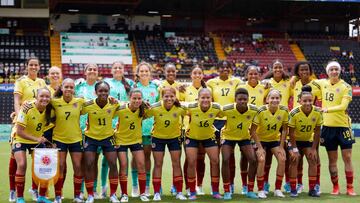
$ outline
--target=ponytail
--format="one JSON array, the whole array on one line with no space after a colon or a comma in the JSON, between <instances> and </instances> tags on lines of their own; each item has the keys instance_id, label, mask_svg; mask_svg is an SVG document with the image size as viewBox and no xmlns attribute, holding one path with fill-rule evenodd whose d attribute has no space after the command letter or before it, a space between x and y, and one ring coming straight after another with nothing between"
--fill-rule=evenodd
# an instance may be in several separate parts
<instances>
[{"instance_id":1,"label":"ponytail","mask_svg":"<svg viewBox=\"0 0 360 203\"><path fill-rule=\"evenodd\" d=\"M128 83L124 76L123 76L121 80L122 84L123 84L127 94L130 92L131 88L130 84Z\"/></svg>"}]
</instances>

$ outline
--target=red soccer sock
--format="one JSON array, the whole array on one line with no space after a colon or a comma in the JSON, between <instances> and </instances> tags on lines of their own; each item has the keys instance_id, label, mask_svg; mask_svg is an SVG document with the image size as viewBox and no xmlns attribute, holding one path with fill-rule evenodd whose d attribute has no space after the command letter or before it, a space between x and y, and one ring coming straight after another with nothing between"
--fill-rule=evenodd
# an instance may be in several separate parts
<instances>
[{"instance_id":1,"label":"red soccer sock","mask_svg":"<svg viewBox=\"0 0 360 203\"><path fill-rule=\"evenodd\" d=\"M320 185L320 178L321 168L321 164L318 164L317 167L317 177L316 175L317 179L316 180L316 184Z\"/></svg>"},{"instance_id":2,"label":"red soccer sock","mask_svg":"<svg viewBox=\"0 0 360 203\"><path fill-rule=\"evenodd\" d=\"M198 186L202 186L204 176L205 172L205 163L204 156L200 156L200 157L198 156L196 168L197 185ZM185 169L184 167L185 171L187 168Z\"/></svg>"},{"instance_id":3,"label":"red soccer sock","mask_svg":"<svg viewBox=\"0 0 360 203\"><path fill-rule=\"evenodd\" d=\"M219 176L212 176L211 178L211 182L212 192L214 193L219 192Z\"/></svg>"},{"instance_id":4,"label":"red soccer sock","mask_svg":"<svg viewBox=\"0 0 360 203\"><path fill-rule=\"evenodd\" d=\"M189 188L187 180L187 171L188 165L186 157L185 160L183 167L184 174L185 184L185 189L188 189Z\"/></svg>"},{"instance_id":5,"label":"red soccer sock","mask_svg":"<svg viewBox=\"0 0 360 203\"><path fill-rule=\"evenodd\" d=\"M263 175L264 179L264 182L269 182L269 173L271 166L272 165L265 165L264 172L264 177Z\"/></svg>"},{"instance_id":6,"label":"red soccer sock","mask_svg":"<svg viewBox=\"0 0 360 203\"><path fill-rule=\"evenodd\" d=\"M314 190L316 182L317 177L315 176L309 176L309 191L312 190Z\"/></svg>"},{"instance_id":7,"label":"red soccer sock","mask_svg":"<svg viewBox=\"0 0 360 203\"><path fill-rule=\"evenodd\" d=\"M254 180L251 181L250 179L248 182L248 192L253 192L254 184Z\"/></svg>"},{"instance_id":8,"label":"red soccer sock","mask_svg":"<svg viewBox=\"0 0 360 203\"><path fill-rule=\"evenodd\" d=\"M40 185L39 196L41 196L45 197L47 192L47 186L44 186Z\"/></svg>"},{"instance_id":9,"label":"red soccer sock","mask_svg":"<svg viewBox=\"0 0 360 203\"><path fill-rule=\"evenodd\" d=\"M9 182L10 190L11 190L15 191L16 187L15 189L15 176L17 168L17 166L15 158L14 158L12 154L9 161Z\"/></svg>"},{"instance_id":10,"label":"red soccer sock","mask_svg":"<svg viewBox=\"0 0 360 203\"><path fill-rule=\"evenodd\" d=\"M153 177L152 183L153 182L154 193L157 194L155 193L160 193L161 183L161 177L159 178Z\"/></svg>"},{"instance_id":11,"label":"red soccer sock","mask_svg":"<svg viewBox=\"0 0 360 203\"><path fill-rule=\"evenodd\" d=\"M140 194L144 194L145 193L146 183L146 175L145 171L144 173L139 173L138 171L138 180L140 192Z\"/></svg>"},{"instance_id":12,"label":"red soccer sock","mask_svg":"<svg viewBox=\"0 0 360 203\"><path fill-rule=\"evenodd\" d=\"M17 196L19 198L24 196L24 195L23 192L24 194L25 179L25 175L20 175L16 174L15 177L15 181Z\"/></svg>"},{"instance_id":13,"label":"red soccer sock","mask_svg":"<svg viewBox=\"0 0 360 203\"><path fill-rule=\"evenodd\" d=\"M195 193L196 192L195 188L196 184L196 178L194 177L189 177L188 175L188 180L187 180L189 188L191 193Z\"/></svg>"},{"instance_id":14,"label":"red soccer sock","mask_svg":"<svg viewBox=\"0 0 360 203\"><path fill-rule=\"evenodd\" d=\"M352 189L353 187L353 177L354 179L353 175L353 171L345 171L347 186L348 189Z\"/></svg>"},{"instance_id":15,"label":"red soccer sock","mask_svg":"<svg viewBox=\"0 0 360 203\"><path fill-rule=\"evenodd\" d=\"M331 176L331 181L333 185L333 186L337 186L338 184L338 176L337 175L335 176Z\"/></svg>"},{"instance_id":16,"label":"red soccer sock","mask_svg":"<svg viewBox=\"0 0 360 203\"><path fill-rule=\"evenodd\" d=\"M281 190L282 181L283 177L282 175L278 175L276 176L275 187L276 190Z\"/></svg>"},{"instance_id":17,"label":"red soccer sock","mask_svg":"<svg viewBox=\"0 0 360 203\"><path fill-rule=\"evenodd\" d=\"M230 175L230 184L234 184L234 180L236 171L235 158L235 157L234 153L231 153L229 161Z\"/></svg>"},{"instance_id":18,"label":"red soccer sock","mask_svg":"<svg viewBox=\"0 0 360 203\"><path fill-rule=\"evenodd\" d=\"M119 182L118 177L110 177L109 175L110 194L110 198L114 193L115 195L117 190L118 184Z\"/></svg>"},{"instance_id":19,"label":"red soccer sock","mask_svg":"<svg viewBox=\"0 0 360 203\"><path fill-rule=\"evenodd\" d=\"M55 196L61 196L62 192L62 188L63 182L64 181L63 177L59 177L55 185L54 184L55 192Z\"/></svg>"},{"instance_id":20,"label":"red soccer sock","mask_svg":"<svg viewBox=\"0 0 360 203\"><path fill-rule=\"evenodd\" d=\"M128 178L126 174L120 174L119 177L121 192L122 194L127 195L128 195L127 186Z\"/></svg>"},{"instance_id":21,"label":"red soccer sock","mask_svg":"<svg viewBox=\"0 0 360 203\"><path fill-rule=\"evenodd\" d=\"M290 185L290 187L292 191L296 190L297 178L291 178L289 179Z\"/></svg>"},{"instance_id":22,"label":"red soccer sock","mask_svg":"<svg viewBox=\"0 0 360 203\"><path fill-rule=\"evenodd\" d=\"M94 180L85 180L85 185L88 195L89 195L93 196L94 194L94 190L93 192L94 188Z\"/></svg>"},{"instance_id":23,"label":"red soccer sock","mask_svg":"<svg viewBox=\"0 0 360 203\"><path fill-rule=\"evenodd\" d=\"M224 192L230 192L230 182L225 183L224 181L223 186Z\"/></svg>"},{"instance_id":24,"label":"red soccer sock","mask_svg":"<svg viewBox=\"0 0 360 203\"><path fill-rule=\"evenodd\" d=\"M83 177L81 176L75 176L74 174L73 179L74 195L76 197L80 195L82 182Z\"/></svg>"},{"instance_id":25,"label":"red soccer sock","mask_svg":"<svg viewBox=\"0 0 360 203\"><path fill-rule=\"evenodd\" d=\"M32 190L36 190L37 191L38 190L38 186L34 180L33 178L32 180Z\"/></svg>"},{"instance_id":26,"label":"red soccer sock","mask_svg":"<svg viewBox=\"0 0 360 203\"><path fill-rule=\"evenodd\" d=\"M247 186L248 185L247 181L248 173L247 171L241 171L242 186Z\"/></svg>"},{"instance_id":27,"label":"red soccer sock","mask_svg":"<svg viewBox=\"0 0 360 203\"><path fill-rule=\"evenodd\" d=\"M264 190L264 176L257 176L257 181L258 191L260 191Z\"/></svg>"},{"instance_id":28,"label":"red soccer sock","mask_svg":"<svg viewBox=\"0 0 360 203\"><path fill-rule=\"evenodd\" d=\"M183 181L183 177L181 176L174 176L173 179L174 187L176 188L177 192L182 192Z\"/></svg>"}]
</instances>

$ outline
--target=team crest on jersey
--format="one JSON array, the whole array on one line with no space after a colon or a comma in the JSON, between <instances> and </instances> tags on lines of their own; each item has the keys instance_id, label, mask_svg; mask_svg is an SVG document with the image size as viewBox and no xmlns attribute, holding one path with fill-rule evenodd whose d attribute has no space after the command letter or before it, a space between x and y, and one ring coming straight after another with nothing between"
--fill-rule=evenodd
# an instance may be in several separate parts
<instances>
[{"instance_id":1,"label":"team crest on jersey","mask_svg":"<svg viewBox=\"0 0 360 203\"><path fill-rule=\"evenodd\" d=\"M337 87L336 92L339 93L340 91L339 87L338 89Z\"/></svg>"},{"instance_id":2,"label":"team crest on jersey","mask_svg":"<svg viewBox=\"0 0 360 203\"><path fill-rule=\"evenodd\" d=\"M128 116L125 116L125 119L128 119Z\"/></svg>"},{"instance_id":3,"label":"team crest on jersey","mask_svg":"<svg viewBox=\"0 0 360 203\"><path fill-rule=\"evenodd\" d=\"M159 116L163 116L161 113Z\"/></svg>"},{"instance_id":4,"label":"team crest on jersey","mask_svg":"<svg viewBox=\"0 0 360 203\"><path fill-rule=\"evenodd\" d=\"M33 117L31 118L34 120L37 118Z\"/></svg>"},{"instance_id":5,"label":"team crest on jersey","mask_svg":"<svg viewBox=\"0 0 360 203\"><path fill-rule=\"evenodd\" d=\"M286 88L288 86L285 84L283 84L283 87Z\"/></svg>"},{"instance_id":6,"label":"team crest on jersey","mask_svg":"<svg viewBox=\"0 0 360 203\"><path fill-rule=\"evenodd\" d=\"M76 104L75 102L73 105L73 108L77 108L78 106L77 102Z\"/></svg>"},{"instance_id":7,"label":"team crest on jersey","mask_svg":"<svg viewBox=\"0 0 360 203\"><path fill-rule=\"evenodd\" d=\"M156 96L155 95L155 92L151 92L150 95L152 97Z\"/></svg>"},{"instance_id":8,"label":"team crest on jersey","mask_svg":"<svg viewBox=\"0 0 360 203\"><path fill-rule=\"evenodd\" d=\"M185 141L185 144L189 144L190 142L189 138L188 140L187 138Z\"/></svg>"},{"instance_id":9,"label":"team crest on jersey","mask_svg":"<svg viewBox=\"0 0 360 203\"><path fill-rule=\"evenodd\" d=\"M174 113L173 116L175 118L178 116L177 113Z\"/></svg>"},{"instance_id":10,"label":"team crest on jersey","mask_svg":"<svg viewBox=\"0 0 360 203\"><path fill-rule=\"evenodd\" d=\"M277 119L279 121L281 121L281 116L278 116Z\"/></svg>"},{"instance_id":11,"label":"team crest on jersey","mask_svg":"<svg viewBox=\"0 0 360 203\"><path fill-rule=\"evenodd\" d=\"M233 116L231 117L234 119L237 117Z\"/></svg>"},{"instance_id":12,"label":"team crest on jersey","mask_svg":"<svg viewBox=\"0 0 360 203\"><path fill-rule=\"evenodd\" d=\"M189 95L193 95L192 91L191 93L190 91Z\"/></svg>"},{"instance_id":13,"label":"team crest on jersey","mask_svg":"<svg viewBox=\"0 0 360 203\"><path fill-rule=\"evenodd\" d=\"M316 118L314 116L312 119L312 122L315 122L316 120Z\"/></svg>"},{"instance_id":14,"label":"team crest on jersey","mask_svg":"<svg viewBox=\"0 0 360 203\"><path fill-rule=\"evenodd\" d=\"M215 117L214 116L211 112L209 115L209 118Z\"/></svg>"},{"instance_id":15,"label":"team crest on jersey","mask_svg":"<svg viewBox=\"0 0 360 203\"><path fill-rule=\"evenodd\" d=\"M245 118L248 120L252 119L251 118L251 116L249 115Z\"/></svg>"},{"instance_id":16,"label":"team crest on jersey","mask_svg":"<svg viewBox=\"0 0 360 203\"><path fill-rule=\"evenodd\" d=\"M196 114L194 115L197 117L200 115Z\"/></svg>"},{"instance_id":17,"label":"team crest on jersey","mask_svg":"<svg viewBox=\"0 0 360 203\"><path fill-rule=\"evenodd\" d=\"M263 92L260 88L259 93L262 94L263 94Z\"/></svg>"},{"instance_id":18,"label":"team crest on jersey","mask_svg":"<svg viewBox=\"0 0 360 203\"><path fill-rule=\"evenodd\" d=\"M233 84L232 80L231 82L230 80L229 85L232 86Z\"/></svg>"},{"instance_id":19,"label":"team crest on jersey","mask_svg":"<svg viewBox=\"0 0 360 203\"><path fill-rule=\"evenodd\" d=\"M111 113L111 109L108 109L107 112L109 115Z\"/></svg>"}]
</instances>

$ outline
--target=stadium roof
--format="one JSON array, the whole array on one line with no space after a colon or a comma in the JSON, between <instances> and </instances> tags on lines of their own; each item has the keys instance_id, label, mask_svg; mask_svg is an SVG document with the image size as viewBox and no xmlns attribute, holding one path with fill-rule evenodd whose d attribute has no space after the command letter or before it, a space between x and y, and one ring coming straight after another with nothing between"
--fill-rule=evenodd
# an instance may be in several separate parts
<instances>
[{"instance_id":1,"label":"stadium roof","mask_svg":"<svg viewBox=\"0 0 360 203\"><path fill-rule=\"evenodd\" d=\"M135 15L164 15L164 14L176 16L209 17L208 16L238 17L275 18L292 19L309 17L314 18L322 18L343 20L356 18L360 16L360 3L340 2L328 2L298 1L285 1L263 0L119 0L49 0L50 12L55 14L68 13L70 9L78 10L78 13L110 15L114 14Z\"/></svg>"}]
</instances>

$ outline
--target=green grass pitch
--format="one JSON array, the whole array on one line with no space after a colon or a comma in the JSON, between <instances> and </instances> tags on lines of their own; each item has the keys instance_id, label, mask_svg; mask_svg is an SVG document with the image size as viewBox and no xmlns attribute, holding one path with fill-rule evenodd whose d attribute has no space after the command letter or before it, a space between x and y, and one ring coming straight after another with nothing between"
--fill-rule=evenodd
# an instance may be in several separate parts
<instances>
[{"instance_id":1,"label":"green grass pitch","mask_svg":"<svg viewBox=\"0 0 360 203\"><path fill-rule=\"evenodd\" d=\"M326 151L321 146L320 150L322 167L321 165L321 189L322 193L320 198L311 198L307 196L308 181L307 176L307 163L304 164L304 174L303 179L305 190L306 191L296 198L290 198L288 194L286 198L281 199L273 197L271 192L268 196L268 199L264 200L251 200L240 194L241 186L239 163L239 150L237 146L236 151L237 169L235 183L235 193L232 200L227 202L254 202L258 201L275 202L284 202L288 201L299 202L335 202L339 203L348 202L360 202L360 196L352 197L345 195L346 183L343 167L343 163L341 159L341 154L339 154L338 169L339 167L339 178L341 193L339 196L331 196L330 193L332 186L329 176ZM0 173L0 203L8 202L9 187L8 184L8 165L10 148L9 144L5 142L0 142L0 164L1 168ZM172 181L172 172L168 153L166 153L163 170L162 183L162 187L164 192L161 202L180 202L180 201L171 196L169 191ZM360 194L359 176L357 175L360 171L360 146L355 143L353 151L353 161L355 173L354 185L356 193ZM67 203L72 202L73 191L72 178L72 171L70 159L68 155L68 172L66 181L63 189L65 198L62 202ZM28 191L28 190L31 185L31 177L30 164L28 164L28 169L26 179L25 196L26 202L33 202ZM203 186L207 194L210 194L210 189L209 166L207 159L206 172ZM223 200L213 200L210 195L206 195L204 196L198 196L198 198L195 202L222 202ZM274 188L274 181L276 164L276 160L273 160L270 177L271 189L272 191ZM137 198L131 198L130 196L129 202L142 202ZM54 195L54 190L52 186L50 189L50 198L53 199ZM95 200L95 202L109 202L109 198L104 200ZM131 192L131 176L129 178L129 192ZM117 195L119 195L120 191L120 187L118 187ZM220 185L220 190L222 193L222 182ZM100 191L100 182L98 185L98 191ZM32 160L29 158L28 163ZM255 191L257 188L255 185Z\"/></svg>"}]
</instances>

